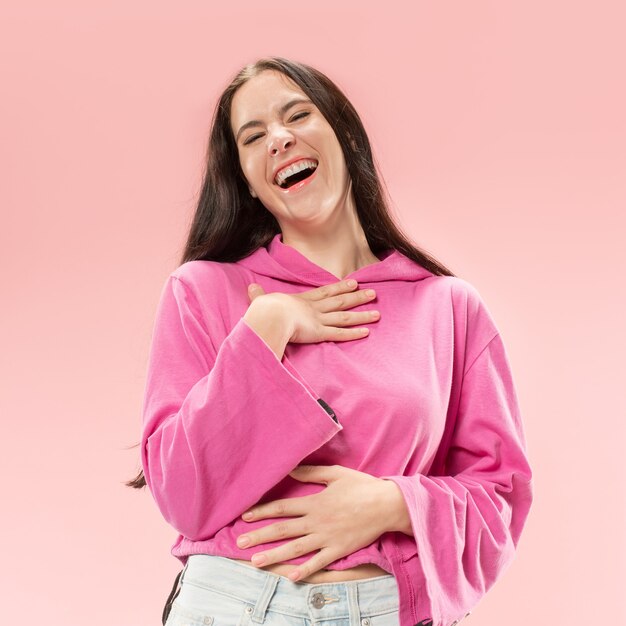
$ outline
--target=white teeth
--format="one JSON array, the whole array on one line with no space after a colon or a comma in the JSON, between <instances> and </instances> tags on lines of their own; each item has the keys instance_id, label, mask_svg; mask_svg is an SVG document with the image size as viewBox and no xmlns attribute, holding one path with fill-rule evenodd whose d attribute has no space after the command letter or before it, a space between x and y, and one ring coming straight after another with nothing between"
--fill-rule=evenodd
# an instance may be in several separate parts
<instances>
[{"instance_id":1,"label":"white teeth","mask_svg":"<svg viewBox=\"0 0 626 626\"><path fill-rule=\"evenodd\" d=\"M276 176L275 179L276 184L280 186L288 176L307 168L311 168L316 169L317 165L316 161L304 159L297 162L284 169L280 170Z\"/></svg>"}]
</instances>

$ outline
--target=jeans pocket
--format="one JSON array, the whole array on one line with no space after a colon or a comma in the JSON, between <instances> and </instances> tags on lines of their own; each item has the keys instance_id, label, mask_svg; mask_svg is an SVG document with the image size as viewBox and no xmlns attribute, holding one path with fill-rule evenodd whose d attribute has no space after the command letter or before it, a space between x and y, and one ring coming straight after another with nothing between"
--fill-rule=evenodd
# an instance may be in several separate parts
<instances>
[{"instance_id":1,"label":"jeans pocket","mask_svg":"<svg viewBox=\"0 0 626 626\"><path fill-rule=\"evenodd\" d=\"M172 622L168 619L165 626L243 626L249 623L249 616L251 609L251 604L228 594L223 593L210 587L185 580L182 585L178 596L172 605L171 613L172 617Z\"/></svg>"},{"instance_id":2,"label":"jeans pocket","mask_svg":"<svg viewBox=\"0 0 626 626\"><path fill-rule=\"evenodd\" d=\"M172 605L169 615L166 622L166 626L210 626L214 624L214 617L196 610L191 609L179 604L178 600L175 600Z\"/></svg>"},{"instance_id":3,"label":"jeans pocket","mask_svg":"<svg viewBox=\"0 0 626 626\"><path fill-rule=\"evenodd\" d=\"M362 614L362 618L367 617L367 622L363 618L361 622L371 626L399 626L400 623L399 618L399 610L394 611L385 613L370 615L366 615Z\"/></svg>"}]
</instances>

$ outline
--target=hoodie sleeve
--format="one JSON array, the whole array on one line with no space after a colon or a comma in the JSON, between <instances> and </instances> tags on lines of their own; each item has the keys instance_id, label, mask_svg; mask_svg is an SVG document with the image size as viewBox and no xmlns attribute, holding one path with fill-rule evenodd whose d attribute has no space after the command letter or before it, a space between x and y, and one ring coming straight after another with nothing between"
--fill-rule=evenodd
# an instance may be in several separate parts
<instances>
[{"instance_id":1,"label":"hoodie sleeve","mask_svg":"<svg viewBox=\"0 0 626 626\"><path fill-rule=\"evenodd\" d=\"M194 541L206 540L256 502L305 458L329 440L343 428L327 411L323 403L284 356L282 362L257 333L240 318L218 348L215 338L208 333L192 290L179 278L171 274L162 292L153 331L142 412L141 458L146 483L166 521L182 535Z\"/></svg>"},{"instance_id":2,"label":"hoodie sleeve","mask_svg":"<svg viewBox=\"0 0 626 626\"><path fill-rule=\"evenodd\" d=\"M532 502L532 475L527 457L525 440L518 402L504 345L498 332L492 337L465 371L462 380L457 412L442 475L381 476L395 482L402 492L409 512L417 553L416 566L431 598L444 615L462 615L475 606L511 562Z\"/></svg>"}]
</instances>

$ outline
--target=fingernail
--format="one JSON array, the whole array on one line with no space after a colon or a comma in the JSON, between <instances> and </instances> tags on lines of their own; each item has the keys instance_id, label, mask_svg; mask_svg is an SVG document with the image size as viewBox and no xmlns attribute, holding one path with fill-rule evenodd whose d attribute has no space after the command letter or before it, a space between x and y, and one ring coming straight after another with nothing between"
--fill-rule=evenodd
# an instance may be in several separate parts
<instances>
[{"instance_id":1,"label":"fingernail","mask_svg":"<svg viewBox=\"0 0 626 626\"><path fill-rule=\"evenodd\" d=\"M346 286L352 287L356 286L357 282L354 280L348 280L346 284L348 285Z\"/></svg>"}]
</instances>

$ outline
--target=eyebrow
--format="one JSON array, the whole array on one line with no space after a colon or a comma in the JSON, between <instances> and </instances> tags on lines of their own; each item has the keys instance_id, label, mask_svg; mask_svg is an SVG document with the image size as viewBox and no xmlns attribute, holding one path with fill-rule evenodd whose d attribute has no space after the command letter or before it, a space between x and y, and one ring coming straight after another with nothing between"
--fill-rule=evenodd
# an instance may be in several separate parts
<instances>
[{"instance_id":1,"label":"eyebrow","mask_svg":"<svg viewBox=\"0 0 626 626\"><path fill-rule=\"evenodd\" d=\"M298 104L313 104L311 100L307 99L299 98L295 98L282 105L278 110L279 115L284 115L290 108ZM236 136L236 142L238 142L240 136L243 131L251 127L263 125L261 121L255 120L251 120L242 125L239 130Z\"/></svg>"}]
</instances>

